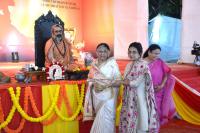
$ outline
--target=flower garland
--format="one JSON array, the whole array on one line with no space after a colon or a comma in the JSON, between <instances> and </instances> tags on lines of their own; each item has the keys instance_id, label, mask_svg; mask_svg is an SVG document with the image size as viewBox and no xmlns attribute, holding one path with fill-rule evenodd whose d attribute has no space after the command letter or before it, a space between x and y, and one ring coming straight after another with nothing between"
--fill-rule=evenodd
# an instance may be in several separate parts
<instances>
[{"instance_id":1,"label":"flower garland","mask_svg":"<svg viewBox=\"0 0 200 133\"><path fill-rule=\"evenodd\" d=\"M61 88L60 88L62 93L60 94L60 100L59 102L61 106L61 103L62 103L64 97L64 92L66 95L65 86L64 85L61 85ZM50 97L51 102L53 100L53 96L51 95L50 90L48 92ZM68 113L70 112L72 114L72 110L70 105L67 106L69 107L69 110L71 110L68 112L68 110L67 110ZM54 115L57 117L59 116L56 114L56 112L54 112L55 113ZM66 101L64 101L65 103L69 104L69 101L66 102ZM60 107L58 106L58 108L60 110ZM57 106L55 106L56 108ZM65 99L64 99L65 100ZM67 99L68 100L68 99ZM55 109L55 108L54 108ZM67 108L68 109L68 108Z\"/></svg>"},{"instance_id":2,"label":"flower garland","mask_svg":"<svg viewBox=\"0 0 200 133\"><path fill-rule=\"evenodd\" d=\"M60 80L56 81L52 81L48 84L79 84L77 85L81 84L85 84L86 82L86 80L72 80L68 81L64 80Z\"/></svg>"},{"instance_id":3,"label":"flower garland","mask_svg":"<svg viewBox=\"0 0 200 133\"><path fill-rule=\"evenodd\" d=\"M53 81L49 84L54 84L58 83L62 85L65 84L76 84L76 88L75 88L77 99L78 102L80 98L79 97L80 93L79 95L79 90L78 85L83 84L87 83L86 82L86 80L77 80L67 81L63 81L59 80L61 81ZM80 120L82 118L82 114L81 114L78 116L77 116L76 120ZM68 107L67 104L65 105L69 108L67 108L68 110L67 111L70 111L72 109ZM81 110L81 111L83 114L83 110L84 110L82 105ZM64 95L63 94L64 98L66 96L65 93L63 93ZM68 101L70 100L66 100L64 101ZM69 112L67 113L70 114Z\"/></svg>"},{"instance_id":4,"label":"flower garland","mask_svg":"<svg viewBox=\"0 0 200 133\"><path fill-rule=\"evenodd\" d=\"M82 107L82 105L84 97L84 92L85 84L82 84L81 89L81 93L80 100L78 102L78 106L74 114L70 117L64 117L61 113L55 105L55 108L56 114L64 121L71 121L75 119L79 113Z\"/></svg>"},{"instance_id":5,"label":"flower garland","mask_svg":"<svg viewBox=\"0 0 200 133\"><path fill-rule=\"evenodd\" d=\"M78 87L78 83L76 86L76 96L78 101L81 99ZM79 120L84 116L82 115L84 111L83 107L82 105L81 110L82 114L79 114L79 117L78 115L76 120Z\"/></svg>"},{"instance_id":6,"label":"flower garland","mask_svg":"<svg viewBox=\"0 0 200 133\"><path fill-rule=\"evenodd\" d=\"M52 124L55 120L57 120L58 117L56 113L54 112L53 111L53 115L50 119L42 121L42 124L47 126L48 125ZM63 97L61 96L63 92L62 93L62 88L60 91L59 97L57 103L58 108L60 109L61 107L61 105ZM39 116L40 116L40 115L39 114Z\"/></svg>"},{"instance_id":7,"label":"flower garland","mask_svg":"<svg viewBox=\"0 0 200 133\"><path fill-rule=\"evenodd\" d=\"M72 110L69 103L69 100L66 94L66 90L64 86L61 86L60 92L58 87L57 89L56 87L56 92L54 98L51 96L52 103L50 107L46 113L42 116L40 114L36 106L35 101L33 97L32 92L30 87L26 87L25 89L24 104L24 111L22 108L19 103L19 99L21 90L20 86L16 88L16 94L15 96L14 89L11 87L8 89L10 94L13 105L6 120L7 121L4 121L4 117L3 110L1 104L1 98L0 101L0 122L2 122L0 125L0 129L3 128L4 128L6 132L16 132L14 133L20 132L23 128L25 123L25 119L32 122L42 122L43 125L48 125L55 121L56 120L58 116L63 120L66 121L71 121L76 119L74 118L79 118L77 119L81 118L76 116L80 113L80 109L82 113L83 111L83 107L82 105L84 97L85 80L83 80L78 82L76 81L72 81L71 84L77 83L76 84L76 86L75 91L78 102L78 106L74 114L72 116ZM11 121L14 115L16 108L23 118L20 123L18 128L14 130L10 129L7 127L6 127ZM68 117L64 117L59 110L60 110L61 104L64 97L65 105L67 106L69 118ZM36 118L32 117L27 114L28 108L28 99L30 99L32 110L33 108L34 112L38 118ZM54 108L56 114L53 115L50 120L46 120L44 119L48 118L53 110ZM82 83L81 90L81 96L79 93L78 84L79 84ZM58 94L60 95L58 99ZM57 101L57 106L56 104Z\"/></svg>"},{"instance_id":8,"label":"flower garland","mask_svg":"<svg viewBox=\"0 0 200 133\"><path fill-rule=\"evenodd\" d=\"M32 92L30 87L28 88L29 92L29 97L31 104L31 108L32 106L33 111L37 117L41 117L41 114L40 114L38 109L35 103L35 100L34 100ZM56 114L54 112L54 114L50 119L42 121L41 123L44 125L50 125L52 123L58 118ZM59 95L59 97L57 103L58 108L60 109L61 105L62 97L61 96L63 92L62 91L61 89L59 92L60 97Z\"/></svg>"},{"instance_id":9,"label":"flower garland","mask_svg":"<svg viewBox=\"0 0 200 133\"><path fill-rule=\"evenodd\" d=\"M120 95L123 95L123 91L124 87L122 84L120 87L120 92L122 92L118 94L120 94L119 99L119 106L118 104L116 111L117 109L117 112L121 111L122 105L122 96Z\"/></svg>"},{"instance_id":10,"label":"flower garland","mask_svg":"<svg viewBox=\"0 0 200 133\"><path fill-rule=\"evenodd\" d=\"M65 84L64 86L62 83L61 88L63 91L62 96L64 99L64 103L65 103L68 114L70 117L73 113L72 108L69 102L69 99L66 93L67 93L66 89L65 88Z\"/></svg>"},{"instance_id":11,"label":"flower garland","mask_svg":"<svg viewBox=\"0 0 200 133\"><path fill-rule=\"evenodd\" d=\"M15 105L13 105L10 111L8 116L7 117L5 121L0 124L0 129L5 128L11 121L14 115L16 109ZM20 93L20 89L22 88L17 87L15 100L17 101L15 102L19 102ZM15 96L14 91L12 87L9 88L9 89L12 94L11 93L11 97L14 96ZM3 114L2 114L0 115L4 117ZM0 112L4 113L3 112L3 111Z\"/></svg>"},{"instance_id":12,"label":"flower garland","mask_svg":"<svg viewBox=\"0 0 200 133\"><path fill-rule=\"evenodd\" d=\"M14 105L17 109L18 111L22 116L24 118L29 121L34 122L40 122L44 120L48 117L49 117L49 116L53 110L56 105L56 103L58 99L59 92L59 88L56 88L55 97L54 97L51 105L49 109L43 116L36 118L30 116L25 112L24 111L20 105L19 106L19 102L16 97L14 93L13 88L10 88L8 89L11 96L11 100L12 100ZM18 87L17 90L19 89Z\"/></svg>"},{"instance_id":13,"label":"flower garland","mask_svg":"<svg viewBox=\"0 0 200 133\"><path fill-rule=\"evenodd\" d=\"M77 116L80 111L81 110L77 108L77 109L74 115L73 116L72 114L72 110L70 105L69 102L68 98L66 94L66 90L64 85L61 85L60 91L60 95L57 103L57 106L54 107L55 111L58 105L58 109L57 109L60 115L62 113L58 110L60 110L60 106L62 102L62 98L63 96L64 100L66 107L67 105L68 115L72 115L69 119L67 118L65 118L69 120L63 120L66 121L70 121L75 120L75 119ZM32 98L29 99L32 99L31 102L31 103L33 110L37 117L40 117L39 111L38 110L33 100L34 100L31 93L31 94L30 98L31 96ZM48 125L52 123L57 119L57 115L54 114L49 120L46 120L41 123L44 125ZM79 91L78 86L77 84L75 89L77 97L79 97ZM82 93L83 93L82 98L83 96L82 100L84 97L84 89L85 87L83 83L82 90L83 88ZM52 96L53 97L50 92L49 93L51 100L51 101L53 100ZM83 100L82 101L82 102L78 99L79 102L77 103L81 103L82 106ZM83 108L81 105L81 109ZM78 94L77 92L78 90ZM77 111L78 113L76 113Z\"/></svg>"},{"instance_id":14,"label":"flower garland","mask_svg":"<svg viewBox=\"0 0 200 133\"><path fill-rule=\"evenodd\" d=\"M20 131L24 128L25 120L23 117L22 120L21 120L18 128L16 129L10 129L8 126L4 128L5 132L10 133L17 133L22 132ZM29 97L27 89L25 87L24 94L24 106L23 106L26 113L27 113L28 109L28 95Z\"/></svg>"}]
</instances>

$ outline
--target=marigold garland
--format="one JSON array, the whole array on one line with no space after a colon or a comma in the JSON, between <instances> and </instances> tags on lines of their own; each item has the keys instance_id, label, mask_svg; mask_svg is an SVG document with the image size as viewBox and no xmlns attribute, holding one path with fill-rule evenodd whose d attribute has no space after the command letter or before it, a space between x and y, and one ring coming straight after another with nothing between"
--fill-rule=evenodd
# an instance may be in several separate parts
<instances>
[{"instance_id":1,"label":"marigold garland","mask_svg":"<svg viewBox=\"0 0 200 133\"><path fill-rule=\"evenodd\" d=\"M20 86L16 88L16 94L15 96L14 89L11 87L8 89L10 94L13 105L5 121L4 121L3 117L4 118L3 110L1 106L1 100L0 103L0 122L2 122L0 125L0 129L3 128L4 128L6 132L16 132L14 133L20 132L23 128L25 123L25 119L32 122L42 122L43 125L47 125L50 124L55 121L58 117L58 116L64 121L71 121L76 119L74 118L80 119L81 115L79 117L78 115L80 111L83 112L83 107L82 105L84 97L84 92L85 84L86 80L82 80L78 81L63 82L59 83L62 84L61 88L56 88L56 92L54 98L52 95L51 98L52 103L50 107L47 111L43 116L41 116L36 106L35 101L33 97L32 92L30 87L26 87L25 89L24 106L24 111L22 108L19 103L19 99L21 90ZM75 91L78 103L78 106L74 114L72 114L72 110L70 106L68 96L67 98L66 90L64 84L76 84L75 89ZM11 121L14 115L16 108L23 118L20 123L18 128L14 130L7 127L6 127ZM71 117L67 117L63 116L59 110L60 110L61 105L63 98L66 106L67 106L68 114ZM28 99L30 99L32 109L38 118L36 118L32 117L27 114L28 108ZM49 117L53 110L54 109L56 114L53 115L50 120L44 120L47 119ZM78 84L82 84L81 87L81 96L79 92ZM59 94L59 99L58 97Z\"/></svg>"},{"instance_id":2,"label":"marigold garland","mask_svg":"<svg viewBox=\"0 0 200 133\"><path fill-rule=\"evenodd\" d=\"M17 133L22 132L20 131L24 128L25 120L23 117L20 122L19 127L15 129L11 129L7 126L4 128L5 132L10 133ZM28 97L29 95L27 90L25 87L24 94L24 106L23 106L26 113L28 112Z\"/></svg>"},{"instance_id":3,"label":"marigold garland","mask_svg":"<svg viewBox=\"0 0 200 133\"><path fill-rule=\"evenodd\" d=\"M8 90L9 90L11 97L12 102L13 100L14 105L17 109L19 113L20 113L22 117L29 121L34 122L40 122L44 120L49 117L49 116L53 110L56 105L56 103L58 99L59 92L59 88L54 88L56 89L55 96L53 99L52 103L49 109L43 116L36 118L30 116L25 112L24 111L20 105L18 100L17 102L17 99L13 91L13 88L9 88ZM18 87L17 90L19 89Z\"/></svg>"},{"instance_id":4,"label":"marigold garland","mask_svg":"<svg viewBox=\"0 0 200 133\"><path fill-rule=\"evenodd\" d=\"M48 84L85 84L86 82L86 80L68 80L70 81L63 80L59 80L57 81L52 81Z\"/></svg>"},{"instance_id":5,"label":"marigold garland","mask_svg":"<svg viewBox=\"0 0 200 133\"><path fill-rule=\"evenodd\" d=\"M117 112L121 111L122 105L122 96L120 95L123 95L123 90L124 86L122 84L120 87L120 92L122 92L118 94L120 94L119 99L119 105L117 107Z\"/></svg>"},{"instance_id":6,"label":"marigold garland","mask_svg":"<svg viewBox=\"0 0 200 133\"><path fill-rule=\"evenodd\" d=\"M56 110L57 106L58 106L57 112L60 114L62 113L59 111L62 100L62 96L65 97L64 100L68 110L71 110L70 112L72 112L67 95L66 96L66 91L65 86L64 88L61 84L62 87L60 89L60 94L58 102L54 109ZM68 118L65 118L67 119L63 121L70 121L75 120L76 116L78 120L79 119L82 117L80 116L77 117L78 113L79 115L80 109L77 108L77 109L73 115L71 114L72 116ZM44 125L48 125L54 122L57 118L58 117L54 114L49 120L46 120L41 123ZM81 102L80 100L85 98L84 97L84 92L85 84L82 84L81 91L83 94L81 97L82 97L79 101L79 98L78 100L79 102L77 103L81 103L79 105L81 104L81 109L83 108L82 106L83 100ZM40 116L39 112L36 106L31 107L33 108L34 112L38 118ZM77 97L79 97L79 91L78 86L77 84L75 89ZM51 100L53 99L50 92L49 92ZM30 102L33 103L30 105L34 105L34 102ZM70 114L68 111L68 115L70 115ZM32 99L34 98L30 98ZM32 101L34 100L30 100ZM67 105L68 103L69 105Z\"/></svg>"},{"instance_id":7,"label":"marigold garland","mask_svg":"<svg viewBox=\"0 0 200 133\"><path fill-rule=\"evenodd\" d=\"M79 101L81 98L80 96L78 84L76 84L76 90L75 88L77 100ZM82 105L81 111L83 114L83 110L84 110Z\"/></svg>"},{"instance_id":8,"label":"marigold garland","mask_svg":"<svg viewBox=\"0 0 200 133\"><path fill-rule=\"evenodd\" d=\"M78 83L76 86L76 92L77 100L79 101L81 97L80 96L79 90L78 87ZM84 111L83 107L82 105L81 110L82 114L79 114L79 117L78 115L76 120L79 120L84 116L82 115Z\"/></svg>"},{"instance_id":9,"label":"marigold garland","mask_svg":"<svg viewBox=\"0 0 200 133\"><path fill-rule=\"evenodd\" d=\"M52 117L49 119L42 122L43 125L48 125L52 124L55 120L57 120L58 117L56 113L54 112L52 113L54 113ZM61 108L61 104L63 99L62 95L63 93L63 89L60 89L60 92L59 97L57 103L58 108L60 109Z\"/></svg>"},{"instance_id":10,"label":"marigold garland","mask_svg":"<svg viewBox=\"0 0 200 133\"><path fill-rule=\"evenodd\" d=\"M31 107L32 107L34 113L37 117L41 117L41 116L37 107L34 99L32 93L30 86L29 88L27 88L29 92L29 98L31 103ZM53 117L49 120L45 120L41 122L43 125L48 125L52 123L57 119L56 115L52 116ZM63 97L58 97L61 98ZM61 91L60 92L61 94ZM59 99L58 100L59 102Z\"/></svg>"},{"instance_id":11,"label":"marigold garland","mask_svg":"<svg viewBox=\"0 0 200 133\"><path fill-rule=\"evenodd\" d=\"M31 106L35 115L38 117L41 117L41 114L40 114L38 109L35 103L35 100L34 100L32 92L30 87L27 88L29 92L29 97L31 104ZM41 123L44 125L48 125L52 123L58 118L56 114L54 112L54 114L50 119L42 121ZM62 107L61 106L62 97L60 96L59 97L57 103L58 108ZM59 96L60 94L61 96L63 92L62 91L61 89L59 92Z\"/></svg>"},{"instance_id":12,"label":"marigold garland","mask_svg":"<svg viewBox=\"0 0 200 133\"><path fill-rule=\"evenodd\" d=\"M81 89L81 97L79 101L78 102L78 106L74 114L70 117L64 117L61 113L55 105L55 108L56 114L64 121L71 121L75 119L79 113L82 107L82 105L84 97L84 92L85 84L82 84Z\"/></svg>"},{"instance_id":13,"label":"marigold garland","mask_svg":"<svg viewBox=\"0 0 200 133\"><path fill-rule=\"evenodd\" d=\"M16 108L14 104L13 105L10 111L8 116L7 117L5 121L0 124L0 129L5 128L11 121L14 115ZM19 102L20 93L20 89L22 88L17 87L15 100L17 101L15 102ZM12 94L11 95L11 96L15 96L14 91L12 87L9 88L9 89Z\"/></svg>"},{"instance_id":14,"label":"marigold garland","mask_svg":"<svg viewBox=\"0 0 200 133\"><path fill-rule=\"evenodd\" d=\"M64 99L64 103L65 103L68 114L70 117L73 113L72 108L69 102L69 99L66 93L67 93L66 88L65 90L65 85L61 85L61 89L63 90L62 96Z\"/></svg>"}]
</instances>

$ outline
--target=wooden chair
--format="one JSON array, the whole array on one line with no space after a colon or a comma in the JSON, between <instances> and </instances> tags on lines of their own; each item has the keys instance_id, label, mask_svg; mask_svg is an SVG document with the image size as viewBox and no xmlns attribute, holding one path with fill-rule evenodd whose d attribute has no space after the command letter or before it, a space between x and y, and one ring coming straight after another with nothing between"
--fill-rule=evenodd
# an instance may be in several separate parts
<instances>
[{"instance_id":1,"label":"wooden chair","mask_svg":"<svg viewBox=\"0 0 200 133\"><path fill-rule=\"evenodd\" d=\"M51 38L51 29L52 25L57 24L59 24L63 26L63 30L64 28L64 22L57 16L56 15L54 16L50 10L47 15L41 15L35 22L34 33L35 49L35 65L39 67L44 67L45 59L45 54L44 50L46 41L50 38Z\"/></svg>"}]
</instances>

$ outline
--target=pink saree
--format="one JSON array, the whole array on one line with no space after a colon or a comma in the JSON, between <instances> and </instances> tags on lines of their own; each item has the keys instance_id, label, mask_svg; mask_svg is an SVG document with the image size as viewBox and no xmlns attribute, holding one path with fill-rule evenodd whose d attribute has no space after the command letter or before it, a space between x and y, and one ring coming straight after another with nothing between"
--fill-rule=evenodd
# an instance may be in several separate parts
<instances>
[{"instance_id":1,"label":"pink saree","mask_svg":"<svg viewBox=\"0 0 200 133\"><path fill-rule=\"evenodd\" d=\"M173 118L175 116L176 112L175 107L172 96L171 94L174 88L175 83L175 79L172 77L171 73L171 69L160 59L156 59L156 60L150 63L149 62L149 66L151 74L153 81L153 85L157 85L161 84L162 80L164 76L164 74L168 73L168 78L166 83L164 87L164 88L157 92L155 92L155 96L156 102L157 107L160 121L161 126L162 125L168 122L168 120Z\"/></svg>"}]
</instances>

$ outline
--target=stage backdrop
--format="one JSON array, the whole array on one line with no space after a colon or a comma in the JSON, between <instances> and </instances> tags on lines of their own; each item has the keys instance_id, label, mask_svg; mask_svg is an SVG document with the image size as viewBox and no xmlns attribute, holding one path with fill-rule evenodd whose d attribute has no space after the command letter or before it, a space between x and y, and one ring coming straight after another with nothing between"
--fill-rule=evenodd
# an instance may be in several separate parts
<instances>
[{"instance_id":1,"label":"stage backdrop","mask_svg":"<svg viewBox=\"0 0 200 133\"><path fill-rule=\"evenodd\" d=\"M89 51L95 53L95 49L98 43L102 42L106 42L111 46L112 52L115 51L115 57L119 59L123 59L127 58L127 48L130 42L137 41L141 42L143 44L144 50L147 46L148 8L148 1L144 0L72 0L12 0L0 0L0 24L1 28L0 33L0 61L11 61L11 52L17 51L19 54L20 61L34 61L34 26L35 20L43 14L45 14L50 10L57 15L63 20L65 24L65 28L73 27L77 29L75 41L80 42L84 41L85 45L84 51Z\"/></svg>"},{"instance_id":2,"label":"stage backdrop","mask_svg":"<svg viewBox=\"0 0 200 133\"><path fill-rule=\"evenodd\" d=\"M147 40L148 36L148 1L146 0L115 0L114 5L114 54L116 58L121 59L127 59L127 50L130 43L135 41L140 42L142 43L144 50L146 49L148 44Z\"/></svg>"},{"instance_id":3,"label":"stage backdrop","mask_svg":"<svg viewBox=\"0 0 200 133\"><path fill-rule=\"evenodd\" d=\"M82 41L82 3L81 5L82 0L27 0L0 0L0 28L1 26L0 35L0 61L11 61L11 52L17 51L19 54L20 61L34 60L34 26L35 20L41 16L42 14L46 15L49 10L51 10L53 14L61 18L65 24L65 28L76 28L76 41Z\"/></svg>"},{"instance_id":4,"label":"stage backdrop","mask_svg":"<svg viewBox=\"0 0 200 133\"><path fill-rule=\"evenodd\" d=\"M200 44L200 14L199 10L200 4L200 0L183 0L182 17L182 36L181 53L181 61L188 63L192 63L194 60L195 56L190 54L192 53L191 52L194 41L198 41L196 42Z\"/></svg>"},{"instance_id":5,"label":"stage backdrop","mask_svg":"<svg viewBox=\"0 0 200 133\"><path fill-rule=\"evenodd\" d=\"M99 43L104 42L105 42L109 44L111 48L112 52L113 52L114 33L113 20L113 5L116 0L83 0L82 4L83 6L83 38L85 43L85 47L84 50L87 51L92 52L94 56L95 54L96 47Z\"/></svg>"}]
</instances>

